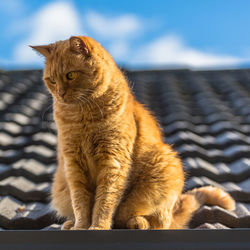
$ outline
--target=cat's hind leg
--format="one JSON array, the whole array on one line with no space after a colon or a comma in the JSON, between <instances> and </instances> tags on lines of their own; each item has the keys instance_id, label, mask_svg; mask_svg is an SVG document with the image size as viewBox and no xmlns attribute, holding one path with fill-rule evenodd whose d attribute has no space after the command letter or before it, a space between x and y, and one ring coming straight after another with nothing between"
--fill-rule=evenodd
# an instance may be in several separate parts
<instances>
[{"instance_id":1,"label":"cat's hind leg","mask_svg":"<svg viewBox=\"0 0 250 250\"><path fill-rule=\"evenodd\" d=\"M172 209L165 209L167 210L161 209L163 210L159 210L148 216L147 217L148 220L150 224L150 229L158 229L156 230L165 229L169 229L173 219L173 214Z\"/></svg>"},{"instance_id":2,"label":"cat's hind leg","mask_svg":"<svg viewBox=\"0 0 250 250\"><path fill-rule=\"evenodd\" d=\"M171 225L174 207L181 194L184 182L184 177L181 163L176 154L168 148L163 148L156 151L150 151L144 154L135 166L138 171L131 174L131 176L136 176L131 181L131 186L120 205L119 205L114 219L115 227L122 228L128 228L132 229L136 228L141 229L168 229Z\"/></svg>"},{"instance_id":3,"label":"cat's hind leg","mask_svg":"<svg viewBox=\"0 0 250 250\"><path fill-rule=\"evenodd\" d=\"M145 215L149 214L152 212L150 206L147 206L147 204L141 204L133 202L132 199L127 199L127 200L121 203L116 212L114 221L115 227L116 228L140 229L150 229L150 225Z\"/></svg>"},{"instance_id":4,"label":"cat's hind leg","mask_svg":"<svg viewBox=\"0 0 250 250\"><path fill-rule=\"evenodd\" d=\"M137 216L130 218L126 223L126 227L130 229L149 229L150 227L149 221L143 216Z\"/></svg>"},{"instance_id":5,"label":"cat's hind leg","mask_svg":"<svg viewBox=\"0 0 250 250\"><path fill-rule=\"evenodd\" d=\"M173 210L179 195L174 190L170 190L163 198L159 198L158 194L160 193L153 189L153 187L150 188L151 192L136 185L133 190L127 197L119 206L116 212L114 220L116 228L141 229L167 229L170 227L172 220Z\"/></svg>"},{"instance_id":6,"label":"cat's hind leg","mask_svg":"<svg viewBox=\"0 0 250 250\"><path fill-rule=\"evenodd\" d=\"M172 223L174 207L178 198L178 195L171 195L170 193L169 198L165 203L164 206L152 206L149 201L148 204L146 202L143 204L138 201L131 205L128 201L123 202L119 207L116 214L115 219L115 227L119 228L136 229L166 229L170 228L171 223Z\"/></svg>"},{"instance_id":7,"label":"cat's hind leg","mask_svg":"<svg viewBox=\"0 0 250 250\"><path fill-rule=\"evenodd\" d=\"M51 195L52 201L51 205L56 211L59 217L64 217L68 219L74 220L74 214L72 206L72 202L70 196L70 192L66 182L62 167L60 166L59 166L55 175L54 178L52 186Z\"/></svg>"}]
</instances>

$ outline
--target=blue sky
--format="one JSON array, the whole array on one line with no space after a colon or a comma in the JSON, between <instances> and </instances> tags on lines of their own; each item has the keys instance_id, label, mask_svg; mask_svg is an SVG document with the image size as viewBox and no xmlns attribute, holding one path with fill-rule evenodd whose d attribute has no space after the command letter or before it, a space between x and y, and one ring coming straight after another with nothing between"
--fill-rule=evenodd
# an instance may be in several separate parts
<instances>
[{"instance_id":1,"label":"blue sky","mask_svg":"<svg viewBox=\"0 0 250 250\"><path fill-rule=\"evenodd\" d=\"M42 67L43 60L27 47L28 44L45 44L60 40L66 39L72 35L89 35L102 43L104 47L108 49L118 63L131 68L136 67L187 67L196 68L233 67L250 65L250 0L164 0L128 0L124 1L112 0L108 1L102 0L41 1L35 0L0 0L0 26L1 30L0 51L0 68L19 68Z\"/></svg>"}]
</instances>

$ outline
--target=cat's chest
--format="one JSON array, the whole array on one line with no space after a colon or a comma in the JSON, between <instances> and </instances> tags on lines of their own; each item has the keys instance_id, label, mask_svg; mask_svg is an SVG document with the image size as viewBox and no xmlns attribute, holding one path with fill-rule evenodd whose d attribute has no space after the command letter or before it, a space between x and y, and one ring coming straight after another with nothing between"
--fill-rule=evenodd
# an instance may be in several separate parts
<instances>
[{"instance_id":1,"label":"cat's chest","mask_svg":"<svg viewBox=\"0 0 250 250\"><path fill-rule=\"evenodd\" d=\"M58 136L59 142L62 147L64 157L74 159L88 176L92 183L96 179L96 175L97 171L95 161L92 153L93 144L92 140L94 131L90 128L86 126L80 125L76 125L74 126L72 125L67 127L65 126L62 130L58 129Z\"/></svg>"},{"instance_id":2,"label":"cat's chest","mask_svg":"<svg viewBox=\"0 0 250 250\"><path fill-rule=\"evenodd\" d=\"M58 136L59 142L62 146L64 154L67 155L71 156L69 155L85 154L85 156L88 152L91 145L91 136L92 132L91 128L88 127L81 124L76 124L72 125L66 125L59 129L58 130Z\"/></svg>"}]
</instances>

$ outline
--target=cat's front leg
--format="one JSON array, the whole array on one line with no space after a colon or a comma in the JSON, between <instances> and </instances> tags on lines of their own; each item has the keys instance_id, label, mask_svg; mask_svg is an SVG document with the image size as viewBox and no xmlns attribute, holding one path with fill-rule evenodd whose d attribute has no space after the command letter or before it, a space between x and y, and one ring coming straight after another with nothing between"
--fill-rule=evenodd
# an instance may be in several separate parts
<instances>
[{"instance_id":1,"label":"cat's front leg","mask_svg":"<svg viewBox=\"0 0 250 250\"><path fill-rule=\"evenodd\" d=\"M66 177L68 184L69 187L71 200L74 213L75 221L74 226L70 228L71 230L84 229L88 229L88 228L90 224L90 213L91 193L87 190L88 182L87 178L82 169L76 161L70 159L66 159L65 164Z\"/></svg>"},{"instance_id":2,"label":"cat's front leg","mask_svg":"<svg viewBox=\"0 0 250 250\"><path fill-rule=\"evenodd\" d=\"M130 166L130 164L125 164L121 165L121 164L118 160L112 159L102 164L101 169L98 175L97 180L96 194L95 198L95 202L92 214L92 224L89 230L106 230L111 228L112 224L112 219L116 209L122 197L126 184L128 174Z\"/></svg>"}]
</instances>

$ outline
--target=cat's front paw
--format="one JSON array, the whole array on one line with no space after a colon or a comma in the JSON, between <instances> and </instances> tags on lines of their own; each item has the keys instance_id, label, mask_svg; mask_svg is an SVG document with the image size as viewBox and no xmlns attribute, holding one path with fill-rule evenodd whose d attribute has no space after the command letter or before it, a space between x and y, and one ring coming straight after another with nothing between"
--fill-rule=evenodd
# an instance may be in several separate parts
<instances>
[{"instance_id":1,"label":"cat's front paw","mask_svg":"<svg viewBox=\"0 0 250 250\"><path fill-rule=\"evenodd\" d=\"M75 226L74 226L69 229L71 230L86 230L87 228Z\"/></svg>"},{"instance_id":2,"label":"cat's front paw","mask_svg":"<svg viewBox=\"0 0 250 250\"><path fill-rule=\"evenodd\" d=\"M61 228L63 230L70 230L74 225L74 221L72 220L68 220L64 222Z\"/></svg>"},{"instance_id":3,"label":"cat's front paw","mask_svg":"<svg viewBox=\"0 0 250 250\"><path fill-rule=\"evenodd\" d=\"M69 229L72 230L87 230L89 226L89 225L84 224L86 223L76 223Z\"/></svg>"},{"instance_id":4,"label":"cat's front paw","mask_svg":"<svg viewBox=\"0 0 250 250\"><path fill-rule=\"evenodd\" d=\"M77 224L73 221L71 220L67 220L62 226L62 230L84 230L88 229L88 226L86 226L82 224Z\"/></svg>"},{"instance_id":5,"label":"cat's front paw","mask_svg":"<svg viewBox=\"0 0 250 250\"><path fill-rule=\"evenodd\" d=\"M89 230L108 230L111 228L109 227L101 227L95 226L91 226L90 225Z\"/></svg>"}]
</instances>

